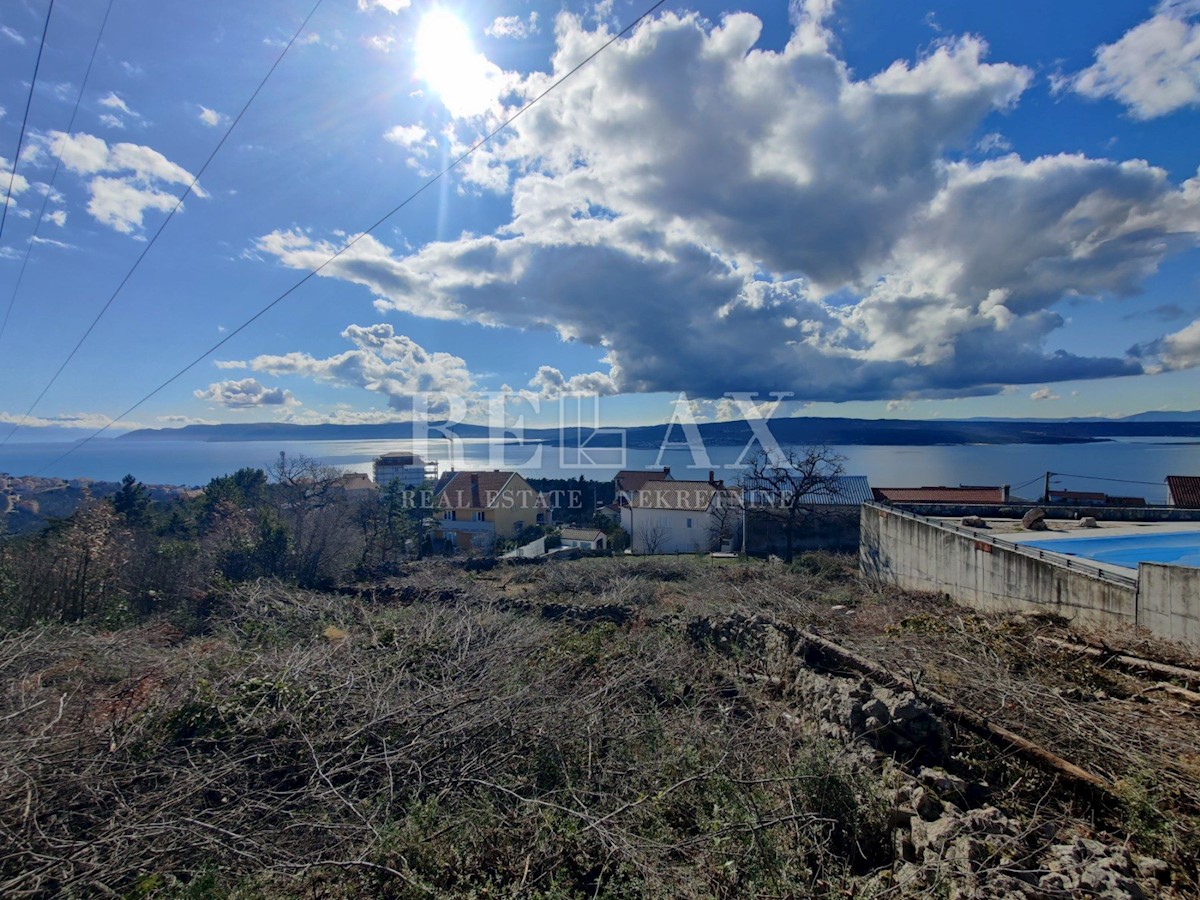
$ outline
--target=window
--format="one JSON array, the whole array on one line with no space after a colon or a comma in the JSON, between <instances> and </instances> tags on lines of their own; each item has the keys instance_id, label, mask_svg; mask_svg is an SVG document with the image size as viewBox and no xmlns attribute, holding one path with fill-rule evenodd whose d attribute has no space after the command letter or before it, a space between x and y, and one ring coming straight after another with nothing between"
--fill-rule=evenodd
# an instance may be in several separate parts
<instances>
[{"instance_id":1,"label":"window","mask_svg":"<svg viewBox=\"0 0 1200 900\"><path fill-rule=\"evenodd\" d=\"M481 511L474 512L472 517L474 521L485 521L485 512Z\"/></svg>"},{"instance_id":2,"label":"window","mask_svg":"<svg viewBox=\"0 0 1200 900\"><path fill-rule=\"evenodd\" d=\"M689 518L686 518L686 527L690 529L691 528L693 527L693 520L691 517L687 517Z\"/></svg>"},{"instance_id":3,"label":"window","mask_svg":"<svg viewBox=\"0 0 1200 900\"><path fill-rule=\"evenodd\" d=\"M443 520L452 521L456 520L456 514L454 510L445 510L442 516Z\"/></svg>"}]
</instances>

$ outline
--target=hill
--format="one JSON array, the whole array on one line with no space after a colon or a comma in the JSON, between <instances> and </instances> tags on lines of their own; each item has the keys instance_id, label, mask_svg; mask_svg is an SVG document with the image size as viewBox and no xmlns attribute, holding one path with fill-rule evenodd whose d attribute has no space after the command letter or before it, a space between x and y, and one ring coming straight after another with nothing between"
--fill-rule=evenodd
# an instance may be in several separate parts
<instances>
[{"instance_id":1,"label":"hill","mask_svg":"<svg viewBox=\"0 0 1200 900\"><path fill-rule=\"evenodd\" d=\"M769 429L784 444L889 445L996 444L1062 444L1095 442L1122 437L1200 438L1200 413L1179 413L1180 419L1159 418L1170 414L1148 413L1116 420L1018 419L914 420L795 417L769 420ZM243 424L191 425L179 428L139 429L116 438L123 441L232 441L410 440L414 434L411 423L356 425L300 425L284 423L249 423ZM748 421L707 422L698 426L702 439L711 446L745 446L753 432ZM525 429L523 439L553 446L573 446L591 437L589 430ZM623 428L629 447L660 447L668 436L668 424ZM457 437L467 439L488 438L487 426L460 423L451 427ZM683 438L676 428L670 439L677 442Z\"/></svg>"}]
</instances>

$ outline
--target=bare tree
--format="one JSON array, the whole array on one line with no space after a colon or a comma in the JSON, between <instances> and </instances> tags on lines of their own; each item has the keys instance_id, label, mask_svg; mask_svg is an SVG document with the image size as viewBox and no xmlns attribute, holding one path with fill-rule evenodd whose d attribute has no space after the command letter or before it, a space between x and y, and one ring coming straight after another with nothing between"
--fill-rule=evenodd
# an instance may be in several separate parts
<instances>
[{"instance_id":1,"label":"bare tree","mask_svg":"<svg viewBox=\"0 0 1200 900\"><path fill-rule=\"evenodd\" d=\"M664 524L660 522L640 526L637 531L637 536L642 552L652 555L663 551L671 535L671 529Z\"/></svg>"},{"instance_id":2,"label":"bare tree","mask_svg":"<svg viewBox=\"0 0 1200 900\"><path fill-rule=\"evenodd\" d=\"M332 580L348 562L355 536L350 525L347 495L341 482L344 473L336 467L325 465L303 455L290 457L281 451L278 459L267 468L267 474L274 483L272 493L277 514L289 532L290 554L293 572L302 586L314 586Z\"/></svg>"},{"instance_id":3,"label":"bare tree","mask_svg":"<svg viewBox=\"0 0 1200 900\"><path fill-rule=\"evenodd\" d=\"M731 547L745 541L742 533L742 518L743 512L742 503L734 491L722 491L715 496L709 511L709 522L708 533L710 549L720 551L727 545Z\"/></svg>"},{"instance_id":4,"label":"bare tree","mask_svg":"<svg viewBox=\"0 0 1200 900\"><path fill-rule=\"evenodd\" d=\"M817 508L832 503L840 494L845 457L825 445L774 450L771 454L762 450L749 461L749 469L740 479L745 489L756 493L758 502L783 512L786 547L785 558L787 562L793 561L795 537L799 530L813 518Z\"/></svg>"}]
</instances>

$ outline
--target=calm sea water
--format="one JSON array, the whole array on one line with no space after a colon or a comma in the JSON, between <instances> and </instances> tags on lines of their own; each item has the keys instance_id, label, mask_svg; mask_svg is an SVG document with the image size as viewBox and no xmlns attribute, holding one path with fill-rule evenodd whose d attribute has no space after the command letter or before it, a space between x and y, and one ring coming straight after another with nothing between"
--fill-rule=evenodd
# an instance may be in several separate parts
<instances>
[{"instance_id":1,"label":"calm sea water","mask_svg":"<svg viewBox=\"0 0 1200 900\"><path fill-rule=\"evenodd\" d=\"M982 485L1010 484L1015 494L1031 497L1039 495L1045 470L1067 474L1055 476L1053 487L1146 497L1152 503L1165 501L1164 477L1169 474L1200 474L1200 443L1155 438L1072 445L847 446L834 448L846 457L846 473L866 475L873 486ZM370 472L372 459L384 452L413 449L403 441L244 442L153 442L98 439L78 449L64 460L55 462L72 444L58 443L10 444L0 449L0 472L116 481L129 472L144 482L154 484L199 485L244 466L264 467L283 453L304 454L351 471ZM739 473L728 466L737 460L741 448L711 447L699 458L684 450L625 449L596 449L589 460L571 448L492 444L485 441L456 441L457 469L515 468L527 475L608 479L619 469L670 466L676 478L705 478L710 468L731 482ZM449 447L443 442L417 451L447 466Z\"/></svg>"}]
</instances>

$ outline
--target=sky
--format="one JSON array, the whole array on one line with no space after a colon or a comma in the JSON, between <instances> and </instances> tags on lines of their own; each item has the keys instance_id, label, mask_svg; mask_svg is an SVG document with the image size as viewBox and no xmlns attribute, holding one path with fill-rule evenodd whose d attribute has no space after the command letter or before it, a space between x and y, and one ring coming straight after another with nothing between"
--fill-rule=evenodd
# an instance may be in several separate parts
<instances>
[{"instance_id":1,"label":"sky","mask_svg":"<svg viewBox=\"0 0 1200 900\"><path fill-rule=\"evenodd\" d=\"M226 337L228 341L128 415L119 428L210 422L384 422L445 413L480 421L502 393L507 416L547 425L565 396L598 395L604 425L667 421L681 393L700 420L757 414L916 418L1118 416L1152 409L1200 409L1200 176L1200 0L972 3L862 0L754 3L668 2L564 81L563 77L649 8L651 0L430 2L423 0L324 0L287 49L316 0L164 4L150 0L114 0L105 26L102 0L56 0L33 93L29 92L49 0L11 0L0 9L0 202L13 183L0 251L0 423L84 431L102 426ZM30 415L25 414L108 301L112 304ZM537 97L541 98L439 181L435 176ZM12 166L27 100L30 116L14 176ZM279 64L231 131L230 127L277 59ZM289 290L288 295L237 334L238 327ZM168 215L203 167L203 173L173 218Z\"/></svg>"}]
</instances>

